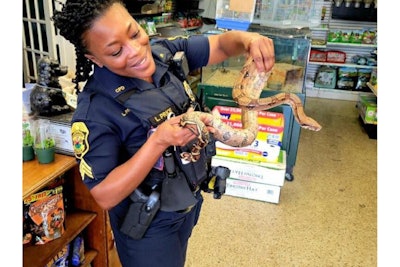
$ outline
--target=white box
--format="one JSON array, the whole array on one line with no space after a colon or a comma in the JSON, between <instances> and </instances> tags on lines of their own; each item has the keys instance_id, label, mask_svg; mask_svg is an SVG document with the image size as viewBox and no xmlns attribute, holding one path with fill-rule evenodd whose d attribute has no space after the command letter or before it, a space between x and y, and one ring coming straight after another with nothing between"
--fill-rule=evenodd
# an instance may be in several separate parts
<instances>
[{"instance_id":1,"label":"white box","mask_svg":"<svg viewBox=\"0 0 400 267\"><path fill-rule=\"evenodd\" d=\"M218 166L222 166L226 167L230 169L230 178L234 179L238 179L250 182L254 182L263 184L267 184L277 186L283 186L285 180L286 168L286 152L283 150L281 150L278 162L274 163L260 162L256 162L239 159L220 156L215 156L212 158L211 165L214 167Z\"/></svg>"},{"instance_id":2,"label":"white box","mask_svg":"<svg viewBox=\"0 0 400 267\"><path fill-rule=\"evenodd\" d=\"M30 99L30 95L33 89L35 84L33 84L27 83L26 85L25 83L25 88L22 89L23 111L24 112L27 114L29 114L32 112L31 107Z\"/></svg>"},{"instance_id":3,"label":"white box","mask_svg":"<svg viewBox=\"0 0 400 267\"><path fill-rule=\"evenodd\" d=\"M50 130L54 137L56 145L55 149L57 153L74 156L73 144L72 140L71 131L71 123L73 112L62 114L49 117L39 116L39 118L49 120L50 124Z\"/></svg>"},{"instance_id":4,"label":"white box","mask_svg":"<svg viewBox=\"0 0 400 267\"><path fill-rule=\"evenodd\" d=\"M234 179L228 178L226 181L226 190L225 194L227 195L239 197L256 200L269 202L274 203L279 203L280 193L281 187L273 185L257 183Z\"/></svg>"}]
</instances>

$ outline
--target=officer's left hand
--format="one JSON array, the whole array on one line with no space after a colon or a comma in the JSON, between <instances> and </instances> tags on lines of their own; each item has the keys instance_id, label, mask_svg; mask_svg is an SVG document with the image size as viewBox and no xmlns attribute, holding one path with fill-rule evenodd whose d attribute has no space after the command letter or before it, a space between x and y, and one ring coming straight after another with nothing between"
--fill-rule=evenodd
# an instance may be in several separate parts
<instances>
[{"instance_id":1,"label":"officer's left hand","mask_svg":"<svg viewBox=\"0 0 400 267\"><path fill-rule=\"evenodd\" d=\"M274 65L275 61L275 57L273 40L267 37L257 33L249 33L248 39L248 43L246 45L246 49L253 58L259 72L267 72L271 70Z\"/></svg>"}]
</instances>

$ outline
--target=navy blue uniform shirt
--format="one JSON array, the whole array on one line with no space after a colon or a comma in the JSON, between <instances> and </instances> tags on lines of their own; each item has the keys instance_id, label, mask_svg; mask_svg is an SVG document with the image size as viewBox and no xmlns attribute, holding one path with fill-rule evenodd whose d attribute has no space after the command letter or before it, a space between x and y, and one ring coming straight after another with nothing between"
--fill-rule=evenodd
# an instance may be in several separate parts
<instances>
[{"instance_id":1,"label":"navy blue uniform shirt","mask_svg":"<svg viewBox=\"0 0 400 267\"><path fill-rule=\"evenodd\" d=\"M154 90L161 85L168 66L156 61L156 70L153 76L154 84L138 79L124 77L114 74L105 67L101 68L95 66L93 75L88 80L83 91L79 94L77 108L73 116L72 135L75 155L78 161L80 173L85 184L90 189L102 181L113 169L127 160L147 141L148 129L144 128L141 122L134 112L126 112L126 108L114 99L122 92L117 88L136 88L140 90ZM184 51L191 71L207 65L209 56L209 45L207 37L200 35L188 37L181 37L160 41L174 54L178 51ZM146 104L151 105L152 99L147 99ZM182 86L177 84L177 90L181 90Z\"/></svg>"}]
</instances>

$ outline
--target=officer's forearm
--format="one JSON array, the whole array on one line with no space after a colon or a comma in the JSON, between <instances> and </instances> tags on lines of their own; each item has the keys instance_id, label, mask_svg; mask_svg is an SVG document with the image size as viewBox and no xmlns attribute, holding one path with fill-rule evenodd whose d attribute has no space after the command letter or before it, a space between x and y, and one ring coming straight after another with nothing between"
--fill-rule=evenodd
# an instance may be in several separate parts
<instances>
[{"instance_id":1,"label":"officer's forearm","mask_svg":"<svg viewBox=\"0 0 400 267\"><path fill-rule=\"evenodd\" d=\"M209 36L210 51L210 55L208 64L214 64L219 63L225 60L229 57L240 55L248 52L253 58L259 71L270 71L274 65L275 59L273 40L267 37L254 32L236 31L229 31L222 34Z\"/></svg>"},{"instance_id":2,"label":"officer's forearm","mask_svg":"<svg viewBox=\"0 0 400 267\"><path fill-rule=\"evenodd\" d=\"M228 58L228 57L240 55L248 50L251 40L250 36L255 33L244 32L240 31L229 31L222 34L209 36L210 44L210 59L209 64L213 64L218 63Z\"/></svg>"}]
</instances>

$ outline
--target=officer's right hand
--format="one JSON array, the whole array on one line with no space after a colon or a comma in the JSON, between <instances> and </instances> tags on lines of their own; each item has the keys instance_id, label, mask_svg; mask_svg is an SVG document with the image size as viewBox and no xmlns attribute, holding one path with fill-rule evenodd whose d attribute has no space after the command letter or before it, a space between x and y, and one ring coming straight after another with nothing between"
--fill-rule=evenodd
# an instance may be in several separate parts
<instances>
[{"instance_id":1,"label":"officer's right hand","mask_svg":"<svg viewBox=\"0 0 400 267\"><path fill-rule=\"evenodd\" d=\"M189 129L184 127L181 127L180 123L182 115L179 116L172 117L164 122L158 126L156 130L153 134L158 138L154 138L158 144L167 148L170 146L183 146L198 137Z\"/></svg>"}]
</instances>

